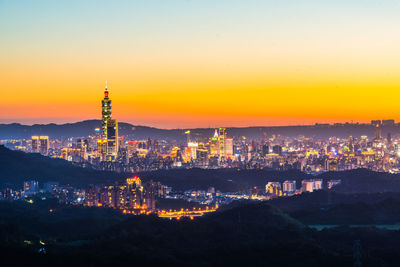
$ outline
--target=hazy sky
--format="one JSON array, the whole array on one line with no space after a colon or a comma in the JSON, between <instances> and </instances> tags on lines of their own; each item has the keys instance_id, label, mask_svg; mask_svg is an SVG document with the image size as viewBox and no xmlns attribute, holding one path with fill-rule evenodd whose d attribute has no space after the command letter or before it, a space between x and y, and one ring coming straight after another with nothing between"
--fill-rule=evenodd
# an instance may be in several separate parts
<instances>
[{"instance_id":1,"label":"hazy sky","mask_svg":"<svg viewBox=\"0 0 400 267\"><path fill-rule=\"evenodd\" d=\"M0 1L0 81L1 85L0 122L20 122L27 123L54 122L58 123L97 118L101 116L100 102L103 95L105 80L109 80L110 96L113 102L113 117L121 121L160 127L201 127L299 124L340 121L368 121L372 119L400 119L400 1L381 0L313 1L292 0L262 1L207 0L167 1L36 1Z\"/></svg>"}]
</instances>

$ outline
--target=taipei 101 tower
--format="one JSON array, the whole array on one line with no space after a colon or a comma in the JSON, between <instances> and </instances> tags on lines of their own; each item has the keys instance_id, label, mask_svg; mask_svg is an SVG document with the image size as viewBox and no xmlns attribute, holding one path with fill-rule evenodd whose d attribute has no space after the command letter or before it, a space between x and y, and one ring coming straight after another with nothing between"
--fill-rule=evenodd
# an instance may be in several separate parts
<instances>
[{"instance_id":1,"label":"taipei 101 tower","mask_svg":"<svg viewBox=\"0 0 400 267\"><path fill-rule=\"evenodd\" d=\"M104 94L104 98L102 101L102 138L105 140L107 140L107 121L112 118L111 117L112 112L111 109L111 101L108 96L109 94L107 87L107 80L106 83Z\"/></svg>"}]
</instances>

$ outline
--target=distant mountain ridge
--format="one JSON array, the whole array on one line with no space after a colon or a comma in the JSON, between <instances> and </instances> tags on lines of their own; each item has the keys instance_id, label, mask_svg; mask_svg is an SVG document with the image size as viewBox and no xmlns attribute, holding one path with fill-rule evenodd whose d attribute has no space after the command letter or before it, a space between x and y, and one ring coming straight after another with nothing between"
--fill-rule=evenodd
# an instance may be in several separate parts
<instances>
[{"instance_id":1,"label":"distant mountain ridge","mask_svg":"<svg viewBox=\"0 0 400 267\"><path fill-rule=\"evenodd\" d=\"M358 137L362 135L373 137L374 133L374 127L369 124L337 124L333 125L317 124L315 125L298 126L242 127L227 127L228 137L246 136L248 138L254 139L263 137L265 132L269 137L273 134L294 137L299 136L327 138L332 136L341 137L350 137L348 136ZM6 124L0 124L0 139L16 139L29 138L34 135L47 135L53 138L84 137L95 133L94 128L100 128L101 124L101 120L86 120L81 122L61 124L45 124L23 125L18 123ZM119 135L134 139L146 139L149 137L153 139L158 139L184 141L186 138L184 132L188 130L195 136L208 137L212 136L214 132L214 128L176 129L162 129L145 126L137 126L127 123L119 122ZM400 134L400 126L396 125L383 127L383 137L390 133L393 135Z\"/></svg>"}]
</instances>

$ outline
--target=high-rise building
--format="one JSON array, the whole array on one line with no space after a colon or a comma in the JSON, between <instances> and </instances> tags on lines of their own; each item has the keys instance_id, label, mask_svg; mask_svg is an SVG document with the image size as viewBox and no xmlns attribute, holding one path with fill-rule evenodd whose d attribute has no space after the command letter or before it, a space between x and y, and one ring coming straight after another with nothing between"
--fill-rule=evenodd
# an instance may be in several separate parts
<instances>
[{"instance_id":1,"label":"high-rise building","mask_svg":"<svg viewBox=\"0 0 400 267\"><path fill-rule=\"evenodd\" d=\"M314 190L321 190L323 186L323 180L321 179L315 179L314 182Z\"/></svg>"},{"instance_id":2,"label":"high-rise building","mask_svg":"<svg viewBox=\"0 0 400 267\"><path fill-rule=\"evenodd\" d=\"M99 188L96 187L92 185L90 185L89 189L85 191L85 204L88 206L99 206Z\"/></svg>"},{"instance_id":3,"label":"high-rise building","mask_svg":"<svg viewBox=\"0 0 400 267\"><path fill-rule=\"evenodd\" d=\"M141 203L141 199L142 187L140 178L136 176L134 176L134 177L126 179L127 185L127 189L128 193L127 194L127 206L131 208L137 208Z\"/></svg>"},{"instance_id":4,"label":"high-rise building","mask_svg":"<svg viewBox=\"0 0 400 267\"><path fill-rule=\"evenodd\" d=\"M81 155L80 155L82 160L86 160L87 158L86 152L87 150L87 146L85 144L83 139L79 138L76 143L76 148L80 150Z\"/></svg>"},{"instance_id":5,"label":"high-rise building","mask_svg":"<svg viewBox=\"0 0 400 267\"><path fill-rule=\"evenodd\" d=\"M48 155L49 145L49 137L47 136L40 136L40 141L39 152L43 155Z\"/></svg>"},{"instance_id":6,"label":"high-rise building","mask_svg":"<svg viewBox=\"0 0 400 267\"><path fill-rule=\"evenodd\" d=\"M109 98L109 93L107 87L107 81L106 84L104 94L104 98L102 101L102 137L103 139L107 139L107 122L110 118L111 119L112 112L111 107L111 101Z\"/></svg>"},{"instance_id":7,"label":"high-rise building","mask_svg":"<svg viewBox=\"0 0 400 267\"><path fill-rule=\"evenodd\" d=\"M107 133L107 160L111 160L112 161L116 159L118 155L119 142L118 137L118 124L117 120L113 119L108 119L106 123Z\"/></svg>"},{"instance_id":8,"label":"high-rise building","mask_svg":"<svg viewBox=\"0 0 400 267\"><path fill-rule=\"evenodd\" d=\"M382 139L382 122L379 120L372 120L371 123L374 127L375 136L374 141L378 141Z\"/></svg>"},{"instance_id":9,"label":"high-rise building","mask_svg":"<svg viewBox=\"0 0 400 267\"><path fill-rule=\"evenodd\" d=\"M282 194L281 186L280 182L268 182L265 187L265 192L268 194L275 196L281 196Z\"/></svg>"},{"instance_id":10,"label":"high-rise building","mask_svg":"<svg viewBox=\"0 0 400 267\"><path fill-rule=\"evenodd\" d=\"M219 128L218 132L218 136L219 152L219 161L226 159L226 129L224 128Z\"/></svg>"},{"instance_id":11,"label":"high-rise building","mask_svg":"<svg viewBox=\"0 0 400 267\"><path fill-rule=\"evenodd\" d=\"M190 154L189 158L195 160L197 159L197 153L198 143L194 142L189 142L187 147Z\"/></svg>"},{"instance_id":12,"label":"high-rise building","mask_svg":"<svg viewBox=\"0 0 400 267\"><path fill-rule=\"evenodd\" d=\"M209 143L208 143L210 154L211 157L216 156L218 155L219 147L218 140L219 140L218 136L218 132L216 128L215 131L215 132L213 137L209 139Z\"/></svg>"},{"instance_id":13,"label":"high-rise building","mask_svg":"<svg viewBox=\"0 0 400 267\"><path fill-rule=\"evenodd\" d=\"M226 158L232 158L233 156L233 139L231 138L226 138L225 145L225 154Z\"/></svg>"},{"instance_id":14,"label":"high-rise building","mask_svg":"<svg viewBox=\"0 0 400 267\"><path fill-rule=\"evenodd\" d=\"M207 166L208 164L208 151L203 143L200 143L198 149L197 147L196 152L197 164L200 166Z\"/></svg>"},{"instance_id":15,"label":"high-rise building","mask_svg":"<svg viewBox=\"0 0 400 267\"><path fill-rule=\"evenodd\" d=\"M287 180L285 181L284 181L282 185L283 187L283 192L286 193L294 193L296 190L296 181L294 180L291 181Z\"/></svg>"},{"instance_id":16,"label":"high-rise building","mask_svg":"<svg viewBox=\"0 0 400 267\"><path fill-rule=\"evenodd\" d=\"M39 136L32 136L31 139L31 152L34 153L38 153L39 151Z\"/></svg>"},{"instance_id":17,"label":"high-rise building","mask_svg":"<svg viewBox=\"0 0 400 267\"><path fill-rule=\"evenodd\" d=\"M312 180L302 180L302 188L301 186L302 192L313 192L314 188L315 188L314 184L314 180L310 179Z\"/></svg>"},{"instance_id":18,"label":"high-rise building","mask_svg":"<svg viewBox=\"0 0 400 267\"><path fill-rule=\"evenodd\" d=\"M106 160L107 148L107 140L105 139L98 139L97 142L97 153L101 160L104 161Z\"/></svg>"}]
</instances>

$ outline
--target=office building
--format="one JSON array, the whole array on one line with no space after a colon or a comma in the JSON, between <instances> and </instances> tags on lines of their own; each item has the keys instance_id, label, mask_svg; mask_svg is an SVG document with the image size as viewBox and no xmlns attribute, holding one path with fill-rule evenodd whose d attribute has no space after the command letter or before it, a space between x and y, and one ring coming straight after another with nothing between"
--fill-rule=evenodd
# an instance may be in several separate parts
<instances>
[{"instance_id":1,"label":"office building","mask_svg":"<svg viewBox=\"0 0 400 267\"><path fill-rule=\"evenodd\" d=\"M227 159L233 157L233 139L231 138L226 138L225 145L225 155Z\"/></svg>"},{"instance_id":2,"label":"office building","mask_svg":"<svg viewBox=\"0 0 400 267\"><path fill-rule=\"evenodd\" d=\"M283 189L283 192L286 193L294 193L296 190L296 181L294 180L291 181L287 180L285 181L284 181L282 185Z\"/></svg>"},{"instance_id":3,"label":"office building","mask_svg":"<svg viewBox=\"0 0 400 267\"><path fill-rule=\"evenodd\" d=\"M49 137L47 136L40 136L39 140L40 142L39 148L39 152L43 155L48 155L49 145Z\"/></svg>"},{"instance_id":4,"label":"office building","mask_svg":"<svg viewBox=\"0 0 400 267\"><path fill-rule=\"evenodd\" d=\"M314 190L321 190L323 187L323 180L321 179L315 179L314 182Z\"/></svg>"},{"instance_id":5,"label":"office building","mask_svg":"<svg viewBox=\"0 0 400 267\"><path fill-rule=\"evenodd\" d=\"M34 153L39 153L39 136L32 136L31 139L31 152Z\"/></svg>"},{"instance_id":6,"label":"office building","mask_svg":"<svg viewBox=\"0 0 400 267\"><path fill-rule=\"evenodd\" d=\"M118 135L118 124L117 120L113 119L109 119L106 124L107 126L107 160L110 161L115 161L118 155L119 144Z\"/></svg>"},{"instance_id":7,"label":"office building","mask_svg":"<svg viewBox=\"0 0 400 267\"><path fill-rule=\"evenodd\" d=\"M314 188L314 180L302 180L302 188L301 186L302 192L313 192Z\"/></svg>"},{"instance_id":8,"label":"office building","mask_svg":"<svg viewBox=\"0 0 400 267\"><path fill-rule=\"evenodd\" d=\"M222 161L226 159L226 129L224 128L219 128L218 131L218 136L219 154L219 161Z\"/></svg>"}]
</instances>

